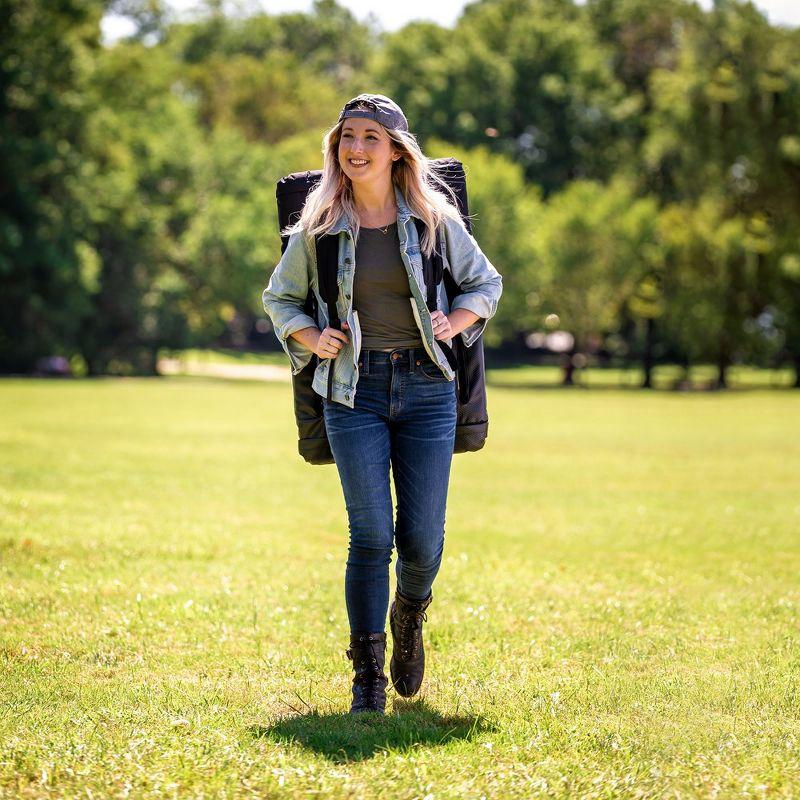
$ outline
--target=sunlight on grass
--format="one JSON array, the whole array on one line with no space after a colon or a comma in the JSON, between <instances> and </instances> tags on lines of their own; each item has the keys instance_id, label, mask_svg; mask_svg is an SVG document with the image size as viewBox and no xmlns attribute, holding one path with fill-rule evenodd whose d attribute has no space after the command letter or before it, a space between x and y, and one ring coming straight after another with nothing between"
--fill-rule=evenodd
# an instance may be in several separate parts
<instances>
[{"instance_id":1,"label":"sunlight on grass","mask_svg":"<svg viewBox=\"0 0 800 800\"><path fill-rule=\"evenodd\" d=\"M349 709L348 630L343 590L348 521L334 465L312 468L297 455L290 385L201 379L4 380L0 386L2 433L0 551L0 797L324 796L329 797L790 797L800 791L798 680L800 673L800 526L798 402L794 392L654 393L632 390L577 391L524 389L524 375L499 370L489 390L490 428L484 451L454 456L443 561L425 629L428 666L422 692L410 701L390 693L387 718L352 719Z\"/></svg>"}]
</instances>

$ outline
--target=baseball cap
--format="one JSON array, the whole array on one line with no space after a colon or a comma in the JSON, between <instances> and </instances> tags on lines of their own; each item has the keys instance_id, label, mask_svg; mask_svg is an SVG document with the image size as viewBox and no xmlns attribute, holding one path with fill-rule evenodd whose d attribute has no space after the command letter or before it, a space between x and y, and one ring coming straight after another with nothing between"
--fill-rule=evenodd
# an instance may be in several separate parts
<instances>
[{"instance_id":1,"label":"baseball cap","mask_svg":"<svg viewBox=\"0 0 800 800\"><path fill-rule=\"evenodd\" d=\"M350 100L344 105L337 122L349 117L360 117L375 120L387 128L408 131L408 122L402 110L393 100L382 94L363 93Z\"/></svg>"}]
</instances>

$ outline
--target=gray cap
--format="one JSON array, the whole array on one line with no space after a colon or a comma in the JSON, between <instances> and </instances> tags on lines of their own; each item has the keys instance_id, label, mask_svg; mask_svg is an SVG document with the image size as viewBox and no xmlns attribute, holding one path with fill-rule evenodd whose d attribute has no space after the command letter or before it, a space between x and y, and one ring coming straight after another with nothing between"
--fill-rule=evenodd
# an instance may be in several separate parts
<instances>
[{"instance_id":1,"label":"gray cap","mask_svg":"<svg viewBox=\"0 0 800 800\"><path fill-rule=\"evenodd\" d=\"M407 132L409 130L407 120L402 110L395 102L385 95L368 93L363 93L348 101L344 106L337 121L337 123L348 117L360 117L374 120L389 129L399 129Z\"/></svg>"}]
</instances>

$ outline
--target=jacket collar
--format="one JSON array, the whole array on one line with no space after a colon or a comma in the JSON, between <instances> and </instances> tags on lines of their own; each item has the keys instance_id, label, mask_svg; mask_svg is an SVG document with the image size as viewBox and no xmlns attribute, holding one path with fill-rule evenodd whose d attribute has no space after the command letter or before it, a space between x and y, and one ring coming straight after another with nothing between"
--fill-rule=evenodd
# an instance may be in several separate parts
<instances>
[{"instance_id":1,"label":"jacket collar","mask_svg":"<svg viewBox=\"0 0 800 800\"><path fill-rule=\"evenodd\" d=\"M403 195L396 183L393 183L397 208L398 210L397 217L399 222L405 223L412 215ZM328 234L331 235L338 233L342 230L350 229L346 215L342 214L332 228L329 230Z\"/></svg>"}]
</instances>

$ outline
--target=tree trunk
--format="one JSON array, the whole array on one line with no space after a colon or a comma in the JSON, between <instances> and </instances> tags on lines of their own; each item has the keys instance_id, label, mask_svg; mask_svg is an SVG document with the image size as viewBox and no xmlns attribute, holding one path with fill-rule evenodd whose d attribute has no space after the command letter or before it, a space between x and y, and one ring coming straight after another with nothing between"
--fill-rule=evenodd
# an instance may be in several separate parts
<instances>
[{"instance_id":1,"label":"tree trunk","mask_svg":"<svg viewBox=\"0 0 800 800\"><path fill-rule=\"evenodd\" d=\"M716 388L722 389L727 388L727 369L730 363L727 348L722 342L721 344L717 365L717 371Z\"/></svg>"},{"instance_id":2,"label":"tree trunk","mask_svg":"<svg viewBox=\"0 0 800 800\"><path fill-rule=\"evenodd\" d=\"M566 386L570 386L574 385L574 381L573 377L574 369L573 356L575 351L574 348L570 352L566 354L563 367L564 368L562 385Z\"/></svg>"},{"instance_id":3,"label":"tree trunk","mask_svg":"<svg viewBox=\"0 0 800 800\"><path fill-rule=\"evenodd\" d=\"M652 388L652 380L653 358L652 354L654 335L654 319L649 317L646 321L645 339L642 364L644 375L642 388Z\"/></svg>"}]
</instances>

